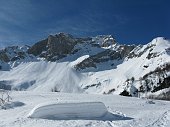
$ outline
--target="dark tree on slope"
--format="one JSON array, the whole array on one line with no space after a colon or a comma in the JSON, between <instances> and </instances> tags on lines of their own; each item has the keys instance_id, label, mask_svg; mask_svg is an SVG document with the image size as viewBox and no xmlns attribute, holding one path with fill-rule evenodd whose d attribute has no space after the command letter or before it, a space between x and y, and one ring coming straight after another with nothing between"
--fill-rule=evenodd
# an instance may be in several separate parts
<instances>
[{"instance_id":1,"label":"dark tree on slope","mask_svg":"<svg viewBox=\"0 0 170 127\"><path fill-rule=\"evenodd\" d=\"M53 92L60 92L56 86L50 90Z\"/></svg>"}]
</instances>

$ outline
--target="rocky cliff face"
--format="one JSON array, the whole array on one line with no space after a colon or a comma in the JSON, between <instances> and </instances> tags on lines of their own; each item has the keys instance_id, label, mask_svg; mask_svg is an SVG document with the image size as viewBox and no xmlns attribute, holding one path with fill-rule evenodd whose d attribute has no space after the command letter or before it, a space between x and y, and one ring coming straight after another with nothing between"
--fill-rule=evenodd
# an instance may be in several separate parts
<instances>
[{"instance_id":1,"label":"rocky cliff face","mask_svg":"<svg viewBox=\"0 0 170 127\"><path fill-rule=\"evenodd\" d=\"M102 35L91 38L90 37L84 38L76 38L69 34L61 33L55 35L51 35L46 39L41 41L32 46L28 51L29 54L33 54L33 55L45 58L49 61L55 61L63 58L67 56L68 55L75 54L73 53L79 52L77 51L81 49L80 48L76 48L77 45L82 45L80 44L86 43L92 46L101 48L102 47L108 47L114 44L116 44L116 40L110 35L105 35L107 36Z\"/></svg>"},{"instance_id":2,"label":"rocky cliff face","mask_svg":"<svg viewBox=\"0 0 170 127\"><path fill-rule=\"evenodd\" d=\"M77 64L75 67L78 71L79 70L85 69L90 67L97 68L97 64L106 62L111 61L109 62L113 61L112 62L111 66L113 67L118 65L117 64L116 62L118 61L122 62L135 47L134 45L115 45L113 50L111 47L111 49L107 49L104 51L98 53L94 55L93 55ZM118 64L120 64L119 62Z\"/></svg>"},{"instance_id":3,"label":"rocky cliff face","mask_svg":"<svg viewBox=\"0 0 170 127\"><path fill-rule=\"evenodd\" d=\"M114 38L110 35L100 35L95 37L89 38L91 37L83 38L74 38L71 34L60 33L55 35L51 35L46 39L41 41L32 46L28 51L29 54L32 54L46 59L49 61L54 61L59 60L67 56L75 54L82 51L85 53L85 52L91 56L75 66L76 70L86 69L84 68L92 67L96 68L98 62L99 63L116 60L122 60L127 56L128 56L131 51L137 46L133 45L122 45L118 44ZM89 49L89 47L86 47L87 45L93 47L98 48L98 50L102 50L93 53L89 53L94 49ZM81 57L82 53L75 57ZM113 66L115 62L113 62L111 66Z\"/></svg>"},{"instance_id":4,"label":"rocky cliff face","mask_svg":"<svg viewBox=\"0 0 170 127\"><path fill-rule=\"evenodd\" d=\"M80 39L75 38L71 35L63 33L58 33L60 34L53 35L55 36L51 35L46 39L41 41L32 46L28 51L29 54L31 54L41 57L45 58L49 61L55 61L60 59L66 56L67 55L72 53L73 51L74 46L78 43L80 43L83 41Z\"/></svg>"}]
</instances>

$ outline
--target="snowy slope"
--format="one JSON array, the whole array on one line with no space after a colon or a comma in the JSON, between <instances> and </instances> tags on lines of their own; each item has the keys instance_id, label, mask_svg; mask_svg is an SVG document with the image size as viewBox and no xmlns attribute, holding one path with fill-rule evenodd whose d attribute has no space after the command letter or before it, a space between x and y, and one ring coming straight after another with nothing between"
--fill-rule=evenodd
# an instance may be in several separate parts
<instances>
[{"instance_id":1,"label":"snowy slope","mask_svg":"<svg viewBox=\"0 0 170 127\"><path fill-rule=\"evenodd\" d=\"M13 102L21 102L25 104L17 107L13 107L13 109L0 110L0 127L31 127L29 126L37 127L67 127L65 126L74 127L91 127L95 126L100 127L170 127L170 113L169 109L170 105L170 102L154 100L155 101L144 99L124 97L112 95L103 95L77 94L55 93L45 93L26 91L22 92L12 92L11 95L13 98ZM86 102L102 102L106 105L107 109L112 115L112 120L108 119L104 120L103 119L97 120L83 120L85 119L59 120L43 119L29 118L27 117L29 113L35 106L45 102L48 103L67 103L71 103L75 102L79 103ZM86 109L84 106L82 109Z\"/></svg>"},{"instance_id":2,"label":"snowy slope","mask_svg":"<svg viewBox=\"0 0 170 127\"><path fill-rule=\"evenodd\" d=\"M84 79L84 75L75 71L67 62L63 63L49 62L42 61L40 62L35 62L23 63L18 66L14 68L10 71L6 72L1 72L1 79L5 80L6 81L12 81L12 85L13 89L22 90L26 90L26 89L30 90L41 91L50 91L54 90L61 92L82 92L83 90L78 86L80 81Z\"/></svg>"}]
</instances>

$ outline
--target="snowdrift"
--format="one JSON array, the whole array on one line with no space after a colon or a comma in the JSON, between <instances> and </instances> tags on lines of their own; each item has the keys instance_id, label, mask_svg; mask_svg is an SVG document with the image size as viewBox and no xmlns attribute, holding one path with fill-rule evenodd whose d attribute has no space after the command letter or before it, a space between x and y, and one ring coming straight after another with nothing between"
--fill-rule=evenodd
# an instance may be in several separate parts
<instances>
[{"instance_id":1,"label":"snowdrift","mask_svg":"<svg viewBox=\"0 0 170 127\"><path fill-rule=\"evenodd\" d=\"M31 118L36 118L61 120L79 119L97 119L104 118L107 113L108 113L107 109L103 103L101 102L82 102L78 103L62 103L48 104L44 104L36 106L29 114L28 117Z\"/></svg>"}]
</instances>

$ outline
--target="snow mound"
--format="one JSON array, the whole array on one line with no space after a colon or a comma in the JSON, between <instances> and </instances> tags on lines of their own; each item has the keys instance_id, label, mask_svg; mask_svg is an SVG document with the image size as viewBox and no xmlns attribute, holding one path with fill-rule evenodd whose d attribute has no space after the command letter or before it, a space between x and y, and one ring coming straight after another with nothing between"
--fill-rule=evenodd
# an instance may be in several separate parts
<instances>
[{"instance_id":1,"label":"snow mound","mask_svg":"<svg viewBox=\"0 0 170 127\"><path fill-rule=\"evenodd\" d=\"M42 104L37 106L29 113L28 117L33 118L54 119L57 120L61 120L78 119L95 119L103 117L108 113L107 109L103 103L101 102L82 102L80 103L62 103L46 104Z\"/></svg>"},{"instance_id":2,"label":"snow mound","mask_svg":"<svg viewBox=\"0 0 170 127\"><path fill-rule=\"evenodd\" d=\"M33 108L33 109L28 115L29 118L36 118L54 120L100 120L105 121L122 120L130 120L134 118L132 118L123 116L118 114L114 114L108 111L104 103L100 102L87 102L61 103L56 103L52 102L54 103L48 103L40 104Z\"/></svg>"}]
</instances>

